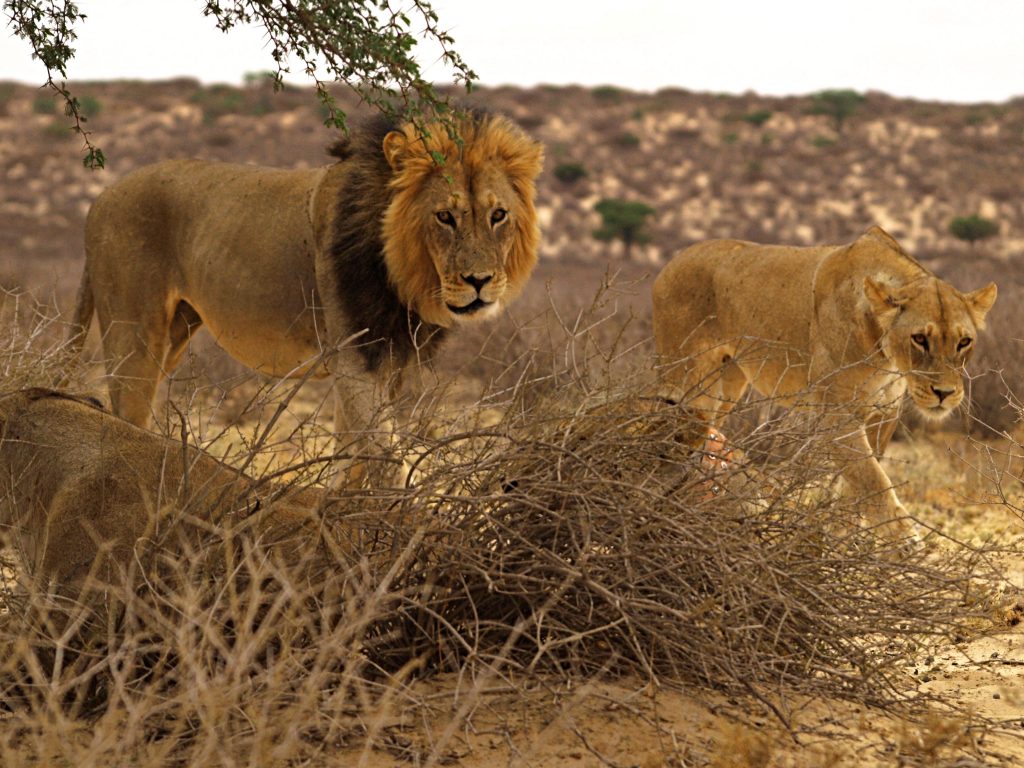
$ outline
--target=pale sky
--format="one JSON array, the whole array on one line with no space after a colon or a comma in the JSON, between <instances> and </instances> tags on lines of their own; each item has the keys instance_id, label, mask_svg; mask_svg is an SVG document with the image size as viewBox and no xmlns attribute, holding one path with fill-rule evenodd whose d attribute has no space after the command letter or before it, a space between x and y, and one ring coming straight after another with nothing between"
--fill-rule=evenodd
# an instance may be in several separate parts
<instances>
[{"instance_id":1,"label":"pale sky","mask_svg":"<svg viewBox=\"0 0 1024 768\"><path fill-rule=\"evenodd\" d=\"M830 88L885 91L895 96L960 102L997 101L1024 95L1024 0L679 0L514 0L433 0L442 24L454 35L456 47L484 85L611 84L649 92L669 85L699 91L788 95ZM202 0L79 0L79 7L89 17L82 25L68 76L73 80L146 79L191 76L207 82L240 83L245 73L271 69L273 62L260 29L238 29L224 35L201 12ZM27 44L13 37L5 20L0 32L0 79L36 83L46 78L41 63L30 59ZM436 59L437 53L421 46L420 60L424 67ZM428 67L428 75L441 82L451 79L442 68ZM289 80L306 83L300 72Z\"/></svg>"}]
</instances>

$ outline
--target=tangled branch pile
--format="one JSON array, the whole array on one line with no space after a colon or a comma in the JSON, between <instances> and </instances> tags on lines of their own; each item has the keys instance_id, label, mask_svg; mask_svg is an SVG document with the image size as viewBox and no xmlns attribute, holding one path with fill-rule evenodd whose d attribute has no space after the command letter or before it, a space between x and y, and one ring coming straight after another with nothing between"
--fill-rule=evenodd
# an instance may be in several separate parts
<instances>
[{"instance_id":1,"label":"tangled branch pile","mask_svg":"<svg viewBox=\"0 0 1024 768\"><path fill-rule=\"evenodd\" d=\"M141 547L123 584L97 584L70 605L38 586L19 596L6 589L0 628L0 764L269 765L321 756L348 745L392 745L395 714L419 702L412 677L442 671L464 674L472 693L492 679L525 680L540 676L584 680L598 674L630 674L666 685L689 684L756 696L786 719L780 702L795 694L834 696L885 707L907 703L906 665L928 637L953 635L987 611L988 552L949 544L906 550L862 526L856 507L837 501L814 424L796 418L773 421L740 441L747 457L715 476L690 448L694 429L671 407L579 376L536 396L536 388L515 389L487 427L471 407L450 422L444 438L405 437L407 455L417 456L415 482L391 491L337 493L315 507L316 524L271 533L240 514L236 525L212 525L193 509L153 510L173 523ZM442 738L432 746L434 759L446 748Z\"/></svg>"}]
</instances>

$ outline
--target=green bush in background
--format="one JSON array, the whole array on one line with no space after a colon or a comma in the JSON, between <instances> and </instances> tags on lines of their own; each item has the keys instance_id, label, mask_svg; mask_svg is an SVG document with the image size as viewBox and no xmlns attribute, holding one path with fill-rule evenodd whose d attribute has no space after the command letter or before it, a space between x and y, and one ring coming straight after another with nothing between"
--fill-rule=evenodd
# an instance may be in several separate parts
<instances>
[{"instance_id":1,"label":"green bush in background","mask_svg":"<svg viewBox=\"0 0 1024 768\"><path fill-rule=\"evenodd\" d=\"M968 216L954 218L949 224L949 232L959 239L969 242L972 246L977 241L989 238L997 234L999 228L997 223L989 219L974 214Z\"/></svg>"}]
</instances>

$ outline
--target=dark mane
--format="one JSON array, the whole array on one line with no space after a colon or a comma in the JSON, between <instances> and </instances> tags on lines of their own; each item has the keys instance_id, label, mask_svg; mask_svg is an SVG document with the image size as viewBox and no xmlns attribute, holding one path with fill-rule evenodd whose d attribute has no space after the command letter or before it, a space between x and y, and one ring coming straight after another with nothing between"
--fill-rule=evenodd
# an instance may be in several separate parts
<instances>
[{"instance_id":1,"label":"dark mane","mask_svg":"<svg viewBox=\"0 0 1024 768\"><path fill-rule=\"evenodd\" d=\"M333 144L328 152L349 166L335 213L335 220L329 252L332 261L338 296L350 324L349 333L368 329L358 348L369 371L375 371L390 358L400 367L418 353L427 357L445 335L445 329L425 322L416 312L402 303L390 281L384 260L381 223L390 199L388 185L393 173L382 150L384 137L398 125L382 115L378 115Z\"/></svg>"}]
</instances>

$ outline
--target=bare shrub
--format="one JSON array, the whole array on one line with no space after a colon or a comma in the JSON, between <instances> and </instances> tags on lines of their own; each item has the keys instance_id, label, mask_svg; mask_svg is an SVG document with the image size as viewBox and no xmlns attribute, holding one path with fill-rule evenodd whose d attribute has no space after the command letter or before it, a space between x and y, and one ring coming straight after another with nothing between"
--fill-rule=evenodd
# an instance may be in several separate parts
<instances>
[{"instance_id":1,"label":"bare shrub","mask_svg":"<svg viewBox=\"0 0 1024 768\"><path fill-rule=\"evenodd\" d=\"M787 703L805 693L908 711L924 701L909 680L909 663L931 642L988 626L990 587L998 581L988 549L945 541L907 550L861 526L857 504L835 501L829 453L812 419L776 417L739 441L747 457L712 475L691 448L695 429L678 408L645 396L652 376L642 360L647 349L615 307L616 288L610 287L580 312L555 303L525 342L513 332L497 341L523 355L459 363L480 366L481 396L454 410L443 393L416 400L409 432L397 436L411 469L405 487L330 493L315 507L316 525L272 535L246 522L214 524L197 509L161 509L160 535L140 542L121 583L95 585L118 609L101 613L65 603L57 614L52 595L34 588L0 594L0 701L9 712L0 721L0 765L16 767L39 764L166 766L317 764L344 750L386 749L412 762L437 763L496 680L521 699L535 682L627 675L665 686L695 685L755 699L789 724ZM455 673L444 726L415 750L393 734L398 713L429 706L411 679L440 672ZM255 473L291 400L261 389L251 413L272 412L249 443L227 458ZM303 473L331 458L310 449L307 455L263 473L268 481ZM185 435L196 433L187 394L177 401ZM284 433L300 443L306 436L301 416Z\"/></svg>"},{"instance_id":2,"label":"bare shrub","mask_svg":"<svg viewBox=\"0 0 1024 768\"><path fill-rule=\"evenodd\" d=\"M67 346L64 339L66 327L55 302L45 303L24 291L0 289L0 325L4 329L0 338L0 380L4 391L35 386L51 386L57 378L65 378L70 385L80 384L83 373L73 353Z\"/></svg>"},{"instance_id":3,"label":"bare shrub","mask_svg":"<svg viewBox=\"0 0 1024 768\"><path fill-rule=\"evenodd\" d=\"M651 321L648 273L626 263L602 274L589 265L567 262L555 267L558 279L545 282L545 264L540 267L534 284L509 312L492 324L467 326L438 362L443 379L476 382L483 404L516 401L520 408L573 383L588 389L636 379L637 373L651 369Z\"/></svg>"},{"instance_id":4,"label":"bare shrub","mask_svg":"<svg viewBox=\"0 0 1024 768\"><path fill-rule=\"evenodd\" d=\"M388 579L402 568L402 545L390 540L379 522L357 515L337 532L328 524L317 537L304 530L285 537L257 536L244 526L213 528L189 517L170 515L165 536L149 544L151 559L124 583L103 586L105 593L122 605L116 616L105 617L84 607L55 606L50 596L34 591L13 602L0 635L0 698L12 712L13 727L1 729L0 754L3 764L146 765L273 765L278 761L316 755L327 744L339 744L358 737L374 741L374 714L399 694L410 670L375 668L372 661L375 644L390 638L395 597ZM415 532L415 525L395 526L393 519L388 531Z\"/></svg>"},{"instance_id":5,"label":"bare shrub","mask_svg":"<svg viewBox=\"0 0 1024 768\"><path fill-rule=\"evenodd\" d=\"M972 611L985 556L956 548L938 557L928 550L900 551L859 526L859 509L842 507L827 490L834 468L822 466L823 448L814 434L795 435L807 446L785 460L746 465L719 479L723 492L714 495L685 446L691 437L673 409L651 410L648 401L627 398L609 403L606 394L569 412L565 401L516 413L472 456L444 462L445 472L425 477L417 489L438 499L435 518L451 532L425 544L424 579L431 584L432 602L410 606L430 616L444 667L465 656L524 669L583 676L610 670L746 693L785 689L891 704L903 697L902 660L928 635L952 636Z\"/></svg>"}]
</instances>

